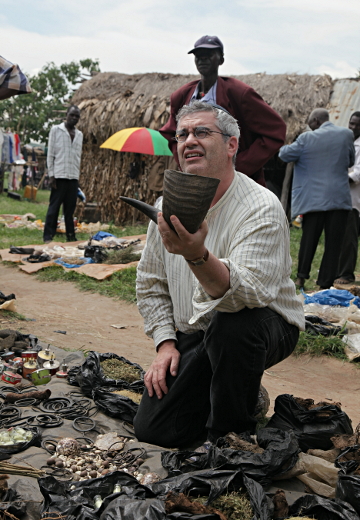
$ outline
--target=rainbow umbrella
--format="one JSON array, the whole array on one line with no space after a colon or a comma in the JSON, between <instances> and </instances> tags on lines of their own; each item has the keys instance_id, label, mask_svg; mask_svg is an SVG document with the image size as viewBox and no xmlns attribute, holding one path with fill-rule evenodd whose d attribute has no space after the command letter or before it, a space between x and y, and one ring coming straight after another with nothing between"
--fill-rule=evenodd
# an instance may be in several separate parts
<instances>
[{"instance_id":1,"label":"rainbow umbrella","mask_svg":"<svg viewBox=\"0 0 360 520\"><path fill-rule=\"evenodd\" d=\"M130 152L143 154L156 155L172 156L172 152L168 149L168 141L156 130L143 127L135 127L121 130L115 133L100 146L100 148L106 148L123 152Z\"/></svg>"}]
</instances>

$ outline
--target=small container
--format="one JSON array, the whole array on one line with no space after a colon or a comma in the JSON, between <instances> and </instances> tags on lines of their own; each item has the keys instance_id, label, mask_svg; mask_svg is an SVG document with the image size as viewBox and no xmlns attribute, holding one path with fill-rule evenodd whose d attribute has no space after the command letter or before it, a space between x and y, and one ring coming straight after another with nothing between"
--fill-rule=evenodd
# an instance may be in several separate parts
<instances>
[{"instance_id":1,"label":"small container","mask_svg":"<svg viewBox=\"0 0 360 520\"><path fill-rule=\"evenodd\" d=\"M5 369L4 362L3 364L2 360L0 360L0 373L1 375L4 371Z\"/></svg>"},{"instance_id":2,"label":"small container","mask_svg":"<svg viewBox=\"0 0 360 520\"><path fill-rule=\"evenodd\" d=\"M1 377L1 379L7 383L14 384L14 385L20 382L22 378L21 375L12 372L6 371L4 371Z\"/></svg>"},{"instance_id":3,"label":"small container","mask_svg":"<svg viewBox=\"0 0 360 520\"><path fill-rule=\"evenodd\" d=\"M50 360L51 359L55 359L55 355L54 353L50 351L50 346L49 346L45 348L45 350L38 352L38 355L37 360L40 368L41 367L42 367L44 363L45 362Z\"/></svg>"},{"instance_id":4,"label":"small container","mask_svg":"<svg viewBox=\"0 0 360 520\"><path fill-rule=\"evenodd\" d=\"M56 377L61 378L67 378L68 374L68 365L65 363L63 363L60 370L56 373Z\"/></svg>"},{"instance_id":5,"label":"small container","mask_svg":"<svg viewBox=\"0 0 360 520\"><path fill-rule=\"evenodd\" d=\"M38 386L39 385L46 384L51 381L51 376L49 370L42 368L31 373L31 379L34 384L34 385Z\"/></svg>"},{"instance_id":6,"label":"small container","mask_svg":"<svg viewBox=\"0 0 360 520\"><path fill-rule=\"evenodd\" d=\"M99 495L95 495L94 499L94 503L95 509L99 509L101 506L103 501L101 496Z\"/></svg>"},{"instance_id":7,"label":"small container","mask_svg":"<svg viewBox=\"0 0 360 520\"><path fill-rule=\"evenodd\" d=\"M9 360L14 358L15 354L7 349L1 354L2 361L3 360L5 362L9 361Z\"/></svg>"},{"instance_id":8,"label":"small container","mask_svg":"<svg viewBox=\"0 0 360 520\"><path fill-rule=\"evenodd\" d=\"M17 364L17 366L22 368L24 360L20 357L15 357L17 358L13 358L13 363L16 364Z\"/></svg>"},{"instance_id":9,"label":"small container","mask_svg":"<svg viewBox=\"0 0 360 520\"><path fill-rule=\"evenodd\" d=\"M12 360L13 362L13 370L17 373L21 375L22 375L23 365L23 361L21 357L17 357Z\"/></svg>"},{"instance_id":10,"label":"small container","mask_svg":"<svg viewBox=\"0 0 360 520\"><path fill-rule=\"evenodd\" d=\"M21 357L24 361L25 362L29 360L30 359L37 359L38 355L38 353L39 352L28 349L21 353Z\"/></svg>"},{"instance_id":11,"label":"small container","mask_svg":"<svg viewBox=\"0 0 360 520\"><path fill-rule=\"evenodd\" d=\"M25 362L23 366L23 377L26 379L30 379L31 374L35 371L36 371L38 367L37 366L36 360L32 358L33 359L29 359L29 361Z\"/></svg>"},{"instance_id":12,"label":"small container","mask_svg":"<svg viewBox=\"0 0 360 520\"><path fill-rule=\"evenodd\" d=\"M50 359L49 361L45 361L43 364L43 368L47 369L50 371L50 375L55 375L59 369L60 367L60 362L54 359Z\"/></svg>"},{"instance_id":13,"label":"small container","mask_svg":"<svg viewBox=\"0 0 360 520\"><path fill-rule=\"evenodd\" d=\"M113 493L117 493L121 492L121 486L119 484L115 484L113 489Z\"/></svg>"},{"instance_id":14,"label":"small container","mask_svg":"<svg viewBox=\"0 0 360 520\"><path fill-rule=\"evenodd\" d=\"M4 362L4 371L8 371L12 372L14 371L13 364L14 364L12 359L8 360L10 361Z\"/></svg>"}]
</instances>

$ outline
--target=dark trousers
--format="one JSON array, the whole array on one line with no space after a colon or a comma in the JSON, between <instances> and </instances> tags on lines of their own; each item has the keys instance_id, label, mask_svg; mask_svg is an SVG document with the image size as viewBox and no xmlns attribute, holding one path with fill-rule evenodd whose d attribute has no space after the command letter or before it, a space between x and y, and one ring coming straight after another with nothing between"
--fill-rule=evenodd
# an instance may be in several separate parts
<instances>
[{"instance_id":1,"label":"dark trousers","mask_svg":"<svg viewBox=\"0 0 360 520\"><path fill-rule=\"evenodd\" d=\"M355 273L354 275L357 260L358 250L358 240L360 228L360 224L359 211L354 208L349 213L346 226L344 230L344 238L340 255L339 264L338 276L351 282L355 281Z\"/></svg>"},{"instance_id":2,"label":"dark trousers","mask_svg":"<svg viewBox=\"0 0 360 520\"><path fill-rule=\"evenodd\" d=\"M174 377L167 373L168 393L159 400L155 394L151 399L145 389L134 423L135 431L138 440L166 447L177 447L191 444L207 431L208 438L213 441L231 431L239 433L248 430L254 433L256 424L254 416L261 380L264 370L276 364L291 354L297 343L299 332L297 327L288 323L279 315L268 308L244 309L236 313L228 313L216 312L207 331L190 334L177 333L178 342L177 347L181 354L178 375Z\"/></svg>"},{"instance_id":3,"label":"dark trousers","mask_svg":"<svg viewBox=\"0 0 360 520\"><path fill-rule=\"evenodd\" d=\"M324 229L325 234L325 244L323 257L321 263L317 281L316 283L322 287L330 288L338 274L339 259L344 236L344 232L349 212L348 210L331 210L333 211L311 212L303 215L302 228L302 235L298 259L298 277L308 279L309 277L311 266L321 234Z\"/></svg>"},{"instance_id":4,"label":"dark trousers","mask_svg":"<svg viewBox=\"0 0 360 520\"><path fill-rule=\"evenodd\" d=\"M65 222L66 234L68 238L73 238L75 232L74 228L73 215L76 207L78 186L78 180L74 179L64 179L60 178L56 180L57 189L51 189L50 201L44 228L44 241L52 240L56 233L59 211L62 204L63 206L64 218Z\"/></svg>"}]
</instances>

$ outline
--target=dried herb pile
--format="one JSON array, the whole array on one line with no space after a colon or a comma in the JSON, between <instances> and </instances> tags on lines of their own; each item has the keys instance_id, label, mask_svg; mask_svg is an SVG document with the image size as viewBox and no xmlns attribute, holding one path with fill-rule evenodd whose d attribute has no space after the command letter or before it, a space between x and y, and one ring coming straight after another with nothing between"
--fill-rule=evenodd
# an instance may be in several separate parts
<instances>
[{"instance_id":1,"label":"dried herb pile","mask_svg":"<svg viewBox=\"0 0 360 520\"><path fill-rule=\"evenodd\" d=\"M141 394L127 390L117 390L111 393L113 393L119 395L121 395L130 399L134 402L138 404L140 404L140 402L142 398L142 394Z\"/></svg>"},{"instance_id":2,"label":"dried herb pile","mask_svg":"<svg viewBox=\"0 0 360 520\"><path fill-rule=\"evenodd\" d=\"M114 250L107 253L107 258L102 262L105 264L126 264L135 261L139 260L139 254L134 253L134 247L130 246L123 249Z\"/></svg>"},{"instance_id":3,"label":"dried herb pile","mask_svg":"<svg viewBox=\"0 0 360 520\"><path fill-rule=\"evenodd\" d=\"M211 503L211 507L212 507L222 512L227 518L227 520L252 520L254 513L249 499L246 493L231 492L231 493L226 494L219 497ZM199 497L191 500L205 504L208 498L209 497Z\"/></svg>"},{"instance_id":4,"label":"dried herb pile","mask_svg":"<svg viewBox=\"0 0 360 520\"><path fill-rule=\"evenodd\" d=\"M139 369L136 368L118 359L114 358L112 359L108 359L100 363L103 372L106 377L117 380L122 380L126 382L131 383L137 381L141 378Z\"/></svg>"}]
</instances>

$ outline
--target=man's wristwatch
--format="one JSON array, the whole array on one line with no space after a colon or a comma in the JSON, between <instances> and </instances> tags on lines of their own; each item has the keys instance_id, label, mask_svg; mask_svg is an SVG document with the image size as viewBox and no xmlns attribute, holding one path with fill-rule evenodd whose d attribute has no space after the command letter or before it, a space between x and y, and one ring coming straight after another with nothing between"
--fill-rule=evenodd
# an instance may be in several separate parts
<instances>
[{"instance_id":1,"label":"man's wristwatch","mask_svg":"<svg viewBox=\"0 0 360 520\"><path fill-rule=\"evenodd\" d=\"M203 256L204 257L197 258L193 260L184 259L190 264L194 266L200 266L207 262L207 261L209 257L209 251L208 248Z\"/></svg>"}]
</instances>

